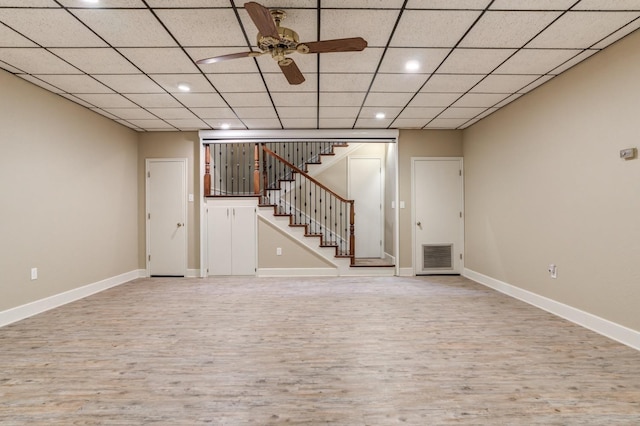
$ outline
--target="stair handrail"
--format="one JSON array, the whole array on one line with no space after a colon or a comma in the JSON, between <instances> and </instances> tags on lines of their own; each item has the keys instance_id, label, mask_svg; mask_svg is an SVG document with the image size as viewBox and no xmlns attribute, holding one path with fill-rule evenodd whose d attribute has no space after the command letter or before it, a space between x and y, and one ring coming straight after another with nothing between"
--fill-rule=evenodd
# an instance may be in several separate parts
<instances>
[{"instance_id":1,"label":"stair handrail","mask_svg":"<svg viewBox=\"0 0 640 426\"><path fill-rule=\"evenodd\" d=\"M353 266L355 259L355 201L344 198L293 164L289 162L274 152L266 146L266 144L262 143L262 147L264 154L271 156L281 162L313 183L333 196L340 201L345 203L350 204L349 223L349 251L350 261ZM263 187L263 196L266 196L267 187ZM263 167L263 173L267 172Z\"/></svg>"}]
</instances>

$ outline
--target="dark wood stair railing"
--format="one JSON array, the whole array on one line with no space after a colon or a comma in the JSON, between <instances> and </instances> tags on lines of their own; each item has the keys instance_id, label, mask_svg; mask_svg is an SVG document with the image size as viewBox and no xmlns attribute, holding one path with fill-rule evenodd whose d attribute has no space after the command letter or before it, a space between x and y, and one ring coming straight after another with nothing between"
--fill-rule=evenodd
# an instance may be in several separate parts
<instances>
[{"instance_id":1,"label":"dark wood stair railing","mask_svg":"<svg viewBox=\"0 0 640 426\"><path fill-rule=\"evenodd\" d=\"M291 226L305 226L305 236L319 236L321 240L321 246L335 246L337 257L348 257L353 266L355 255L355 217L354 200L348 200L333 191L298 167L271 150L266 144L262 144L263 158L263 197L260 204L267 205L273 205L275 214L289 216ZM269 191L281 191L280 195L277 200L272 200ZM345 217L348 216L348 228Z\"/></svg>"}]
</instances>

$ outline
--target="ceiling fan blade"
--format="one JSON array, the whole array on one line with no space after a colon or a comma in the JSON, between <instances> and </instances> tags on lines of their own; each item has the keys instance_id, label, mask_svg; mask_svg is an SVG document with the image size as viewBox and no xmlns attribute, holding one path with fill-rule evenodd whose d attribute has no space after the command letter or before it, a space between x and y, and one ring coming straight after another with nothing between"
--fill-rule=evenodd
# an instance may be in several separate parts
<instances>
[{"instance_id":1,"label":"ceiling fan blade","mask_svg":"<svg viewBox=\"0 0 640 426\"><path fill-rule=\"evenodd\" d=\"M254 52L239 52L241 53L236 53L218 56L210 58L202 59L195 62L200 65L204 64L208 64L220 62L235 59L256 56Z\"/></svg>"},{"instance_id":2,"label":"ceiling fan blade","mask_svg":"<svg viewBox=\"0 0 640 426\"><path fill-rule=\"evenodd\" d=\"M299 43L307 46L309 49L308 53L322 53L337 52L360 51L364 50L368 45L367 41L360 37L355 37L353 38L349 38L328 40L312 42Z\"/></svg>"},{"instance_id":3,"label":"ceiling fan blade","mask_svg":"<svg viewBox=\"0 0 640 426\"><path fill-rule=\"evenodd\" d=\"M293 60L289 58L286 58L278 63L280 67L288 82L292 85L297 85L303 83L305 79L299 68Z\"/></svg>"},{"instance_id":4,"label":"ceiling fan blade","mask_svg":"<svg viewBox=\"0 0 640 426\"><path fill-rule=\"evenodd\" d=\"M257 28L259 32L262 36L269 36L279 40L280 38L277 28L269 10L263 6L255 2L246 2L244 7Z\"/></svg>"}]
</instances>

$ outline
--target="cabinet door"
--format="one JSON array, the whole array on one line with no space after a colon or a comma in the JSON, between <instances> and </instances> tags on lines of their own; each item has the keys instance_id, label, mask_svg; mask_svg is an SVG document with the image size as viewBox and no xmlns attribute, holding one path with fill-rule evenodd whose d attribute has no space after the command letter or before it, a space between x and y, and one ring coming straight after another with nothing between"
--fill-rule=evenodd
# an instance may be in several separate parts
<instances>
[{"instance_id":1,"label":"cabinet door","mask_svg":"<svg viewBox=\"0 0 640 426\"><path fill-rule=\"evenodd\" d=\"M208 228L208 233L209 271L208 275L232 275L232 254L231 250L232 234L232 207L223 207L213 206L208 208L207 220Z\"/></svg>"},{"instance_id":2,"label":"cabinet door","mask_svg":"<svg viewBox=\"0 0 640 426\"><path fill-rule=\"evenodd\" d=\"M256 220L255 207L251 206L231 207L232 233L231 265L232 275L255 275L256 271Z\"/></svg>"}]
</instances>

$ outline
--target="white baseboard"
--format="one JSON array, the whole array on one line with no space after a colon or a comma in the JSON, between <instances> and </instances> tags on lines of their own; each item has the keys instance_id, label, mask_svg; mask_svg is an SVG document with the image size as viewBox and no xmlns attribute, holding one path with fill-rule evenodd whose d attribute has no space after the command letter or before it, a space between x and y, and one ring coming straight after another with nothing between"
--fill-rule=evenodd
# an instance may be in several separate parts
<instances>
[{"instance_id":1,"label":"white baseboard","mask_svg":"<svg viewBox=\"0 0 640 426\"><path fill-rule=\"evenodd\" d=\"M399 268L399 276L408 277L414 276L415 275L412 267L408 267L410 268Z\"/></svg>"},{"instance_id":2,"label":"white baseboard","mask_svg":"<svg viewBox=\"0 0 640 426\"><path fill-rule=\"evenodd\" d=\"M333 268L258 268L257 272L257 276L262 277L300 277L323 276L338 276L338 270Z\"/></svg>"},{"instance_id":3,"label":"white baseboard","mask_svg":"<svg viewBox=\"0 0 640 426\"><path fill-rule=\"evenodd\" d=\"M640 332L570 306L562 303L517 287L482 274L466 268L465 267L463 276L502 293L544 310L597 333L635 349L640 351Z\"/></svg>"},{"instance_id":4,"label":"white baseboard","mask_svg":"<svg viewBox=\"0 0 640 426\"><path fill-rule=\"evenodd\" d=\"M185 278L193 278L200 277L201 272L200 269L187 269Z\"/></svg>"},{"instance_id":5,"label":"white baseboard","mask_svg":"<svg viewBox=\"0 0 640 426\"><path fill-rule=\"evenodd\" d=\"M146 276L146 270L142 269L131 271L123 274L80 287L35 301L0 312L0 327L7 325L69 303L89 296L113 287L123 284L132 280Z\"/></svg>"}]
</instances>

